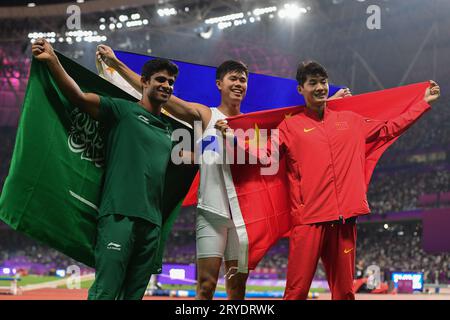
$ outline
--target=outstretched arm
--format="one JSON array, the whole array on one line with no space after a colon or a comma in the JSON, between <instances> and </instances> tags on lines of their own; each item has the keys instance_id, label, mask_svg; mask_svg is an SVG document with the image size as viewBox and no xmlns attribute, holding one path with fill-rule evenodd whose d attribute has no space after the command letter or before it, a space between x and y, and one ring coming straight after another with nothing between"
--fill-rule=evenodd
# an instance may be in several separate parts
<instances>
[{"instance_id":1,"label":"outstretched arm","mask_svg":"<svg viewBox=\"0 0 450 320\"><path fill-rule=\"evenodd\" d=\"M32 52L35 58L38 60L46 63L56 83L63 94L69 101L72 104L78 107L84 112L90 115L94 119L98 120L100 105L100 98L97 94L89 93L84 93L73 79L69 76L60 63L51 45L44 39L37 39L32 46Z\"/></svg>"},{"instance_id":2,"label":"outstretched arm","mask_svg":"<svg viewBox=\"0 0 450 320\"><path fill-rule=\"evenodd\" d=\"M211 118L211 111L207 106L197 103L189 102L172 95L169 100L164 106L165 110L175 117L192 125L193 127L194 121L202 121L203 127L205 129ZM103 45L98 45L96 54L97 58L105 62L109 66L113 68L129 83L137 90L141 92L142 88L141 76L134 72L115 56L114 51L109 46Z\"/></svg>"},{"instance_id":3,"label":"outstretched arm","mask_svg":"<svg viewBox=\"0 0 450 320\"><path fill-rule=\"evenodd\" d=\"M364 119L364 123L366 132L366 141L371 142L375 140L384 140L388 141L404 132L406 130L413 124L426 112L431 109L430 105L439 99L440 93L440 86L435 82L430 79L430 84L425 91L423 99L418 102L402 114L388 121L382 121L370 119Z\"/></svg>"},{"instance_id":4,"label":"outstretched arm","mask_svg":"<svg viewBox=\"0 0 450 320\"><path fill-rule=\"evenodd\" d=\"M211 112L210 108L204 105L198 103L188 102L173 95L172 95L168 101L164 106L164 109L177 118L186 122L187 122L193 126L195 121L201 121L204 130L206 128L211 118Z\"/></svg>"},{"instance_id":5,"label":"outstretched arm","mask_svg":"<svg viewBox=\"0 0 450 320\"><path fill-rule=\"evenodd\" d=\"M97 59L103 61L110 67L115 69L129 84L133 86L137 91L142 92L141 76L132 70L116 57L113 50L109 46L103 45L98 45L96 55Z\"/></svg>"}]
</instances>

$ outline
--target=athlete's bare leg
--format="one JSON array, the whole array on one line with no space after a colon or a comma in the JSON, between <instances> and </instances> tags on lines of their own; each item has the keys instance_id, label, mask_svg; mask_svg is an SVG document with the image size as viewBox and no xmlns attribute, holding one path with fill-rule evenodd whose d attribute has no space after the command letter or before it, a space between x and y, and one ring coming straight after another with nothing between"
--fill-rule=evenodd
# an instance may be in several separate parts
<instances>
[{"instance_id":1,"label":"athlete's bare leg","mask_svg":"<svg viewBox=\"0 0 450 320\"><path fill-rule=\"evenodd\" d=\"M206 258L201 258L197 259L197 275L198 273L197 289L196 300L212 300L214 295L217 284L219 273L222 261L222 257L210 257Z\"/></svg>"},{"instance_id":2,"label":"athlete's bare leg","mask_svg":"<svg viewBox=\"0 0 450 320\"><path fill-rule=\"evenodd\" d=\"M245 300L246 283L248 278L249 273L237 273L238 260L231 260L229 261L225 261L225 271L227 276L225 281L226 287L227 296L229 300Z\"/></svg>"}]
</instances>

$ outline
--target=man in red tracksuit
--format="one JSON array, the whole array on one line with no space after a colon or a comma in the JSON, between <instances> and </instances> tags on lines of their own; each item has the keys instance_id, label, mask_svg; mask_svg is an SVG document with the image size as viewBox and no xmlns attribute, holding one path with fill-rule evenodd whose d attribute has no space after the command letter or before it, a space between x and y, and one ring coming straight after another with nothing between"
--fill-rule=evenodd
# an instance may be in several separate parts
<instances>
[{"instance_id":1,"label":"man in red tracksuit","mask_svg":"<svg viewBox=\"0 0 450 320\"><path fill-rule=\"evenodd\" d=\"M284 299L306 299L320 257L323 262L333 299L354 299L353 283L354 275L356 243L356 217L370 212L366 195L367 190L365 176L366 144L382 145L402 133L430 109L430 104L439 98L440 92L439 86L433 81L424 93L424 99L396 118L386 121L368 119L349 111L334 111L327 108L326 103L329 89L327 72L321 65L315 62L301 63L297 71L298 91L305 97L306 107L304 111L279 123L279 147L272 146L269 160L278 159L283 155L287 157L286 162L291 205L292 227L290 235L287 281ZM216 127L225 135L229 125L219 122Z\"/></svg>"},{"instance_id":2,"label":"man in red tracksuit","mask_svg":"<svg viewBox=\"0 0 450 320\"><path fill-rule=\"evenodd\" d=\"M420 118L430 108L430 104L439 97L439 86L433 81L424 94L424 99L400 116L389 121L380 121L364 118L356 113L344 111L339 112L330 110L325 106L328 95L328 76L326 70L317 62L301 63L297 71L298 91L304 96L306 103L305 111L285 120L279 125L280 143L280 152L286 152L293 226L291 230L288 262L287 281L284 299L306 299L320 257L323 262L333 299L354 299L353 283L354 275L356 243L356 217L370 212L366 195L367 189L365 181L365 152L366 143L377 141L384 143L398 135Z\"/></svg>"}]
</instances>

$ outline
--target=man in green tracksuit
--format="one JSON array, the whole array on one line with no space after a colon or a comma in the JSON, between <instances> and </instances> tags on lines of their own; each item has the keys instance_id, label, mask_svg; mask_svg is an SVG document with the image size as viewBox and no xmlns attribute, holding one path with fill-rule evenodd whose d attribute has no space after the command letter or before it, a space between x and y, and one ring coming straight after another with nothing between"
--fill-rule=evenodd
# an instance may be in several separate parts
<instances>
[{"instance_id":1,"label":"man in green tracksuit","mask_svg":"<svg viewBox=\"0 0 450 320\"><path fill-rule=\"evenodd\" d=\"M61 65L50 44L41 38L32 45L32 52L35 58L46 63L52 74L54 80L65 97L82 111L104 124L107 136L106 146L105 177L99 210L95 259L96 278L89 292L89 299L142 299L155 264L154 260L160 244L160 234L162 221L161 206L166 168L169 162L172 146L171 138L172 128L160 115L161 107L171 96L178 69L176 65L165 59L157 59L149 61L144 65L142 72L143 98L137 103L125 100L106 97L91 93L84 93Z\"/></svg>"}]
</instances>

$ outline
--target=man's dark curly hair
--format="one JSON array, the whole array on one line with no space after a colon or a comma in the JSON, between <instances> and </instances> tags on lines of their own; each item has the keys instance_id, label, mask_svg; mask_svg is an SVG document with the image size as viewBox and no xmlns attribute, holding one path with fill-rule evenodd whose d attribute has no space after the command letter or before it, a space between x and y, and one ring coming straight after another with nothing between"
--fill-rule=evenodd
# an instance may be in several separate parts
<instances>
[{"instance_id":1,"label":"man's dark curly hair","mask_svg":"<svg viewBox=\"0 0 450 320\"><path fill-rule=\"evenodd\" d=\"M317 62L313 61L306 61L308 62L303 62L299 64L296 75L296 79L299 85L303 86L307 78L307 76L321 76L327 78L328 78L328 74L325 68Z\"/></svg>"},{"instance_id":2,"label":"man's dark curly hair","mask_svg":"<svg viewBox=\"0 0 450 320\"><path fill-rule=\"evenodd\" d=\"M177 77L178 73L178 69L177 65L170 61L170 60L162 58L156 58L146 62L142 68L141 76L144 77L145 80L149 80L153 74L154 74L161 71L166 71L170 74L169 75Z\"/></svg>"},{"instance_id":3,"label":"man's dark curly hair","mask_svg":"<svg viewBox=\"0 0 450 320\"><path fill-rule=\"evenodd\" d=\"M216 80L222 80L225 75L230 72L235 72L244 73L248 78L248 74L249 72L247 66L243 63L239 61L232 60L228 60L224 62L217 68L216 73Z\"/></svg>"}]
</instances>

